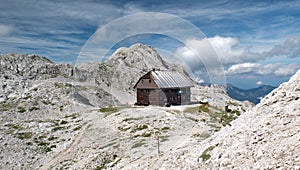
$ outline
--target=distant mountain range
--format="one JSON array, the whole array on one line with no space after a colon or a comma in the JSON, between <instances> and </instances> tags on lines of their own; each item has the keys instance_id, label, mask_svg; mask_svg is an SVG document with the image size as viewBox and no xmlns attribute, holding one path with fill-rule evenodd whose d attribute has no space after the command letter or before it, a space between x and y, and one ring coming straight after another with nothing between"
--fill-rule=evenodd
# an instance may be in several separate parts
<instances>
[{"instance_id":1,"label":"distant mountain range","mask_svg":"<svg viewBox=\"0 0 300 170\"><path fill-rule=\"evenodd\" d=\"M227 92L230 97L237 100L242 101L247 100L255 104L257 104L259 103L261 98L262 98L276 88L276 87L271 86L267 85L262 85L259 87L251 89L246 89L248 90L241 89L230 84L227 84L226 89Z\"/></svg>"}]
</instances>

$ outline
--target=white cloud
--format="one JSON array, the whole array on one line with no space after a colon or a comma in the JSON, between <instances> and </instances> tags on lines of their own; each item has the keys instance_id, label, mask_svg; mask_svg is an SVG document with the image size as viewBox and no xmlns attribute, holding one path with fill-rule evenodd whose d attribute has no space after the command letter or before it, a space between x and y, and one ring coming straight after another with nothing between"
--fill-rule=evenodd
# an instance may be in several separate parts
<instances>
[{"instance_id":1,"label":"white cloud","mask_svg":"<svg viewBox=\"0 0 300 170\"><path fill-rule=\"evenodd\" d=\"M299 68L300 70L300 64L296 63L289 64L279 63L274 63L263 65L264 64L252 63L240 63L242 64L237 64L233 65L226 71L225 72L227 76L235 75L239 74L260 75L281 76L290 76L296 73Z\"/></svg>"},{"instance_id":2,"label":"white cloud","mask_svg":"<svg viewBox=\"0 0 300 170\"><path fill-rule=\"evenodd\" d=\"M249 47L243 47L239 45L239 41L237 38L227 37L215 36L215 37L200 39L202 40L191 39L186 41L185 44L187 44L199 50L202 54L201 58L210 61L207 63L214 63L216 59L217 58L210 57L210 56L215 55L211 53L216 53L220 60L224 65L228 65L247 62L253 62L264 59L264 57L260 55L257 54L259 53L252 52L247 48ZM187 59L188 60L192 60L198 57L189 48L185 47L179 47L175 52L176 55ZM208 43L212 48L213 46L214 51L208 50L207 49Z\"/></svg>"},{"instance_id":3,"label":"white cloud","mask_svg":"<svg viewBox=\"0 0 300 170\"><path fill-rule=\"evenodd\" d=\"M241 46L237 38L216 36L215 37L200 39L202 40L192 39L188 40L184 43L191 46L201 53L201 61L198 61L199 57L192 50L186 46L180 47L175 51L175 55L181 57L185 61L195 70L199 67L206 67L211 66L217 61L215 60L220 60L224 67L229 67L225 74L242 74L247 73L254 72L261 75L272 74L276 73L276 75L291 75L295 70L289 70L284 64L280 63L276 63L264 65L256 64L256 62L261 61L275 57L281 55L285 55L278 58L282 60L289 58L300 56L300 36L296 36L288 38L285 42L281 45L274 46L271 50L262 52L252 52L249 47ZM213 47L214 51L207 50L209 45ZM211 56L215 55L213 53L217 54L218 58ZM296 66L292 65L293 67L297 68Z\"/></svg>"},{"instance_id":4,"label":"white cloud","mask_svg":"<svg viewBox=\"0 0 300 170\"><path fill-rule=\"evenodd\" d=\"M261 67L261 65L256 63L242 63L240 64L236 64L231 66L225 73L228 75L238 74L251 73L256 72L254 71Z\"/></svg>"},{"instance_id":5,"label":"white cloud","mask_svg":"<svg viewBox=\"0 0 300 170\"><path fill-rule=\"evenodd\" d=\"M262 81L259 81L255 84L260 85L264 84L263 83Z\"/></svg>"}]
</instances>

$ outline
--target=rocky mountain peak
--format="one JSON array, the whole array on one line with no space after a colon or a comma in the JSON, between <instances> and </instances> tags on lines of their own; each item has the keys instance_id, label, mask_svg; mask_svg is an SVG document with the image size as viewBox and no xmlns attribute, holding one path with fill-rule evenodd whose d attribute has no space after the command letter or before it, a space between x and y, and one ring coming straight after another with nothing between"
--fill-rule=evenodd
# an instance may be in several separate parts
<instances>
[{"instance_id":1,"label":"rocky mountain peak","mask_svg":"<svg viewBox=\"0 0 300 170\"><path fill-rule=\"evenodd\" d=\"M107 62L116 64L117 63L121 64L123 63L128 66L135 67L139 68L140 69L148 70L153 68L168 69L169 65L164 61L163 60L155 49L148 45L137 43L138 44L134 44L128 48L124 47L119 48L109 59Z\"/></svg>"}]
</instances>

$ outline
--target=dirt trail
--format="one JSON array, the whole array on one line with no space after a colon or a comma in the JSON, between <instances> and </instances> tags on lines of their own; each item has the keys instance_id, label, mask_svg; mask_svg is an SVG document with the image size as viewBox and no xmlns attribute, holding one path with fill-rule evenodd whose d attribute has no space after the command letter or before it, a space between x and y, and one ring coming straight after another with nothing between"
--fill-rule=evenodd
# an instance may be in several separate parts
<instances>
[{"instance_id":1,"label":"dirt trail","mask_svg":"<svg viewBox=\"0 0 300 170\"><path fill-rule=\"evenodd\" d=\"M79 144L82 138L85 131L89 124L85 124L81 129L81 130L69 146L64 150L58 153L50 162L46 162L40 169L42 170L46 170L50 169L58 163L70 158L70 156L69 152L74 149L75 146Z\"/></svg>"}]
</instances>

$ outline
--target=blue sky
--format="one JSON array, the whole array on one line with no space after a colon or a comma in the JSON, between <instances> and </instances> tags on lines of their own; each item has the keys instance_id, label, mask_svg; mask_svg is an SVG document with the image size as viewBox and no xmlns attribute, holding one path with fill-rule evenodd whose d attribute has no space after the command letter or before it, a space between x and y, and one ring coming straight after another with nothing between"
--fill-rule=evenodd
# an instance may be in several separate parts
<instances>
[{"instance_id":1,"label":"blue sky","mask_svg":"<svg viewBox=\"0 0 300 170\"><path fill-rule=\"evenodd\" d=\"M25 1L17 0L2 0L0 7L0 53L22 53L43 55L58 63L75 63L82 48L89 38L100 28L118 18L141 12L160 12L175 15L192 23L206 35L205 39L211 43L220 58L224 68L227 82L243 88L249 88L256 87L261 84L267 84L276 86L285 81L300 68L300 1L213 1L194 0L190 1L129 1L77 0L71 1L63 0L29 0ZM169 53L161 56L168 58L170 53L174 54L187 60L192 59L187 48L183 44L164 36L152 35L138 35L124 40L115 46L129 45L141 41L152 46L160 51L167 50ZM201 48L202 40L185 40ZM200 69L192 68L197 75L205 74Z\"/></svg>"}]
</instances>

